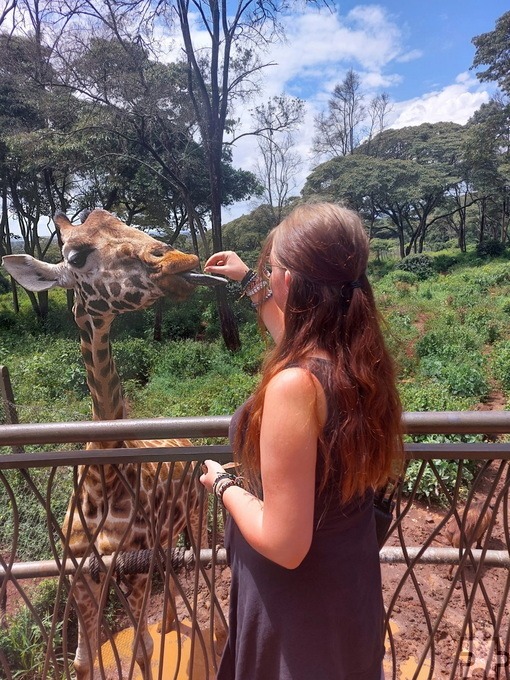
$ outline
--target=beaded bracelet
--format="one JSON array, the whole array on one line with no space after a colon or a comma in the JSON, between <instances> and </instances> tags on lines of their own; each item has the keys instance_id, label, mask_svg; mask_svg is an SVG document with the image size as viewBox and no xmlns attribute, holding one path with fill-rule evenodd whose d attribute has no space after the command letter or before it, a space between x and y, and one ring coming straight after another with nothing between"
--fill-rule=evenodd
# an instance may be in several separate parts
<instances>
[{"instance_id":1,"label":"beaded bracelet","mask_svg":"<svg viewBox=\"0 0 510 680\"><path fill-rule=\"evenodd\" d=\"M244 489L244 483L242 477L237 477L229 473L224 472L219 474L214 481L212 490L214 495L216 496L218 500L224 507L223 502L223 495L227 488L233 486L237 486Z\"/></svg>"},{"instance_id":2,"label":"beaded bracelet","mask_svg":"<svg viewBox=\"0 0 510 680\"><path fill-rule=\"evenodd\" d=\"M263 298L256 302L252 300L251 299L251 304L253 308L257 309L260 306L266 301L270 299L273 295L272 291L269 287L267 291Z\"/></svg>"},{"instance_id":3,"label":"beaded bracelet","mask_svg":"<svg viewBox=\"0 0 510 680\"><path fill-rule=\"evenodd\" d=\"M241 287L243 290L248 286L251 281L257 277L257 274L251 269L249 269L246 273L242 279L240 283Z\"/></svg>"},{"instance_id":4,"label":"beaded bracelet","mask_svg":"<svg viewBox=\"0 0 510 680\"><path fill-rule=\"evenodd\" d=\"M257 277L253 284L249 284L245 289L244 294L250 298L259 292L268 287L268 281L262 280Z\"/></svg>"},{"instance_id":5,"label":"beaded bracelet","mask_svg":"<svg viewBox=\"0 0 510 680\"><path fill-rule=\"evenodd\" d=\"M237 480L226 480L220 487L218 491L217 489L216 497L223 507L225 507L223 501L223 496L226 490L231 487L234 486L240 486L237 482Z\"/></svg>"},{"instance_id":6,"label":"beaded bracelet","mask_svg":"<svg viewBox=\"0 0 510 680\"><path fill-rule=\"evenodd\" d=\"M217 495L217 489L218 483L222 481L223 480L235 480L236 478L233 474L226 472L221 472L223 473L218 473L213 483L212 487L212 491L214 495Z\"/></svg>"}]
</instances>

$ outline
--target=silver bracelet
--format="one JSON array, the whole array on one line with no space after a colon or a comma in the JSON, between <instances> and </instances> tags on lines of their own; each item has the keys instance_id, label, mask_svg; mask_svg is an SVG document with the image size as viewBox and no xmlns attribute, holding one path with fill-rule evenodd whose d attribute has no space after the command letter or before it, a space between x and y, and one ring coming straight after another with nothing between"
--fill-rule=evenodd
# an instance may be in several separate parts
<instances>
[{"instance_id":1,"label":"silver bracelet","mask_svg":"<svg viewBox=\"0 0 510 680\"><path fill-rule=\"evenodd\" d=\"M268 287L268 281L258 279L253 285L249 285L245 290L245 294L250 298L259 292Z\"/></svg>"},{"instance_id":2,"label":"silver bracelet","mask_svg":"<svg viewBox=\"0 0 510 680\"><path fill-rule=\"evenodd\" d=\"M256 302L255 303L252 299L251 302L252 306L256 309L260 306L266 301L270 299L273 295L271 288L268 288L267 292L263 298Z\"/></svg>"}]
</instances>

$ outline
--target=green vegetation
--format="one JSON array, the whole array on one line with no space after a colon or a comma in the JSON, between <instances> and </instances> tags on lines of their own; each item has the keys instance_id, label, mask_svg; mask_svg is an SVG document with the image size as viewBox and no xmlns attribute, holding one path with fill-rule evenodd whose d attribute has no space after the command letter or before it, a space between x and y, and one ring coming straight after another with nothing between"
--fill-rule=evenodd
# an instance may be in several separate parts
<instances>
[{"instance_id":1,"label":"green vegetation","mask_svg":"<svg viewBox=\"0 0 510 680\"><path fill-rule=\"evenodd\" d=\"M67 677L64 668L64 656L62 651L63 617L66 600L65 591L61 591L58 598L57 585L56 580L44 580L32 594L31 599L36 618L26 606L22 606L14 615L9 618L7 628L0 628L0 646L12 671L13 680L40 680L43 676L46 658L46 650L52 647L55 651L55 656L49 660L46 677ZM54 609L56 613L56 626L52 628ZM47 645L47 638L51 634L52 645ZM68 630L67 635L75 636L76 631L72 632Z\"/></svg>"},{"instance_id":2,"label":"green vegetation","mask_svg":"<svg viewBox=\"0 0 510 680\"><path fill-rule=\"evenodd\" d=\"M469 409L487 398L492 389L507 390L510 384L510 342L507 331L510 313L510 264L505 256L481 260L474 249L454 257L447 250L411 257L397 263L392 260L372 261L370 274L385 323L387 340L398 365L402 399L406 410L448 410ZM114 352L133 417L206 415L231 413L253 389L267 342L258 330L254 315L245 300L237 300L240 292L232 286L230 295L241 330L242 349L235 353L228 352L220 339L213 299L209 292L200 293L186 304L167 306L164 313L162 342L152 341L153 310L121 316L115 321L113 342ZM13 314L9 294L0 295L0 362L9 367L22 422L86 418L91 410L80 353L77 332L62 291L51 291L48 319L42 325L36 320L27 299L22 296L20 314Z\"/></svg>"}]
</instances>

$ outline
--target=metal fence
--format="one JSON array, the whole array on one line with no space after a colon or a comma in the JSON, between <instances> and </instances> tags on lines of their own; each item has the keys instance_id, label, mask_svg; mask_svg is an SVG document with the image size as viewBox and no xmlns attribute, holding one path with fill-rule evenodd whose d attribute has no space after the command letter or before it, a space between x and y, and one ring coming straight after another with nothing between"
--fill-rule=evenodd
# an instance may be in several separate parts
<instances>
[{"instance_id":1,"label":"metal fence","mask_svg":"<svg viewBox=\"0 0 510 680\"><path fill-rule=\"evenodd\" d=\"M149 679L151 666L153 679L213 678L226 632L229 574L223 542L223 515L198 484L195 462L208 458L229 462L232 453L225 441L229 417L5 425L0 428L0 528L0 678ZM461 413L405 413L408 471L396 497L395 519L381 557L387 624L385 669L388 679L481 678L510 680L510 527L509 523L510 445L504 441L510 430L510 412L469 412ZM167 439L171 437L193 439L194 446L89 450L72 448L83 442ZM92 480L103 501L92 501L87 484ZM109 508L113 488L121 502ZM79 649L76 672L73 668L74 650ZM452 434L458 441L437 441ZM55 444L67 446L56 451ZM65 523L66 512L73 517Z\"/></svg>"}]
</instances>

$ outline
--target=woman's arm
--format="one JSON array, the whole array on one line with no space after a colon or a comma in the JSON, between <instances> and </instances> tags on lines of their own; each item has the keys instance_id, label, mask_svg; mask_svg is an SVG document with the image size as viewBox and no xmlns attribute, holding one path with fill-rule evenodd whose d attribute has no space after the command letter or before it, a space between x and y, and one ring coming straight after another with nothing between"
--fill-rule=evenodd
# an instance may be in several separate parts
<instances>
[{"instance_id":1,"label":"woman's arm","mask_svg":"<svg viewBox=\"0 0 510 680\"><path fill-rule=\"evenodd\" d=\"M211 256L204 265L204 272L224 276L232 280L240 282L249 270L249 268L234 251L221 251ZM263 301L259 309L263 323L275 341L278 342L283 333L283 314L271 297L270 299ZM262 290L261 292L254 295L251 299L256 303L263 299L266 291Z\"/></svg>"},{"instance_id":2,"label":"woman's arm","mask_svg":"<svg viewBox=\"0 0 510 680\"><path fill-rule=\"evenodd\" d=\"M261 428L261 471L264 501L259 500L241 488L233 486L226 489L223 496L223 502L245 538L252 547L267 558L286 568L293 569L300 564L308 552L312 541L315 493L315 471L318 439L320 427L317 417L325 418L325 398L321 387L307 371L299 368L290 368L279 373L269 383L266 391ZM220 466L207 460L208 473L201 478L210 489Z\"/></svg>"}]
</instances>

